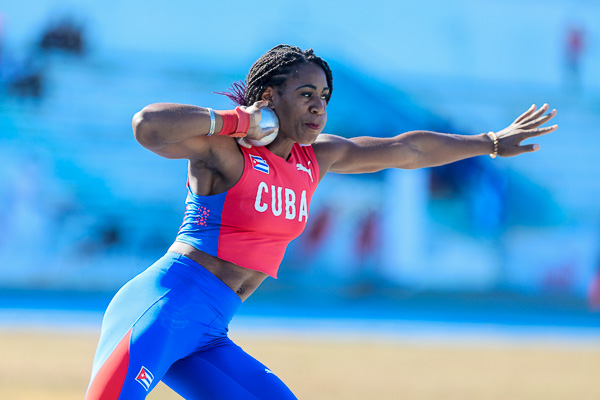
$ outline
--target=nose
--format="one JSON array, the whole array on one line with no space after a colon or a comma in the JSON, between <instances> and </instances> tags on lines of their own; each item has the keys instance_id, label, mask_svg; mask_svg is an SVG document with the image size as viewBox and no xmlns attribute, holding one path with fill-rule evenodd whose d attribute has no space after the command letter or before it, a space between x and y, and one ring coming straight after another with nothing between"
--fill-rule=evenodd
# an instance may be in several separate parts
<instances>
[{"instance_id":1,"label":"nose","mask_svg":"<svg viewBox=\"0 0 600 400\"><path fill-rule=\"evenodd\" d=\"M319 115L325 114L326 111L327 101L321 98L316 98L311 105L310 110L311 113Z\"/></svg>"}]
</instances>

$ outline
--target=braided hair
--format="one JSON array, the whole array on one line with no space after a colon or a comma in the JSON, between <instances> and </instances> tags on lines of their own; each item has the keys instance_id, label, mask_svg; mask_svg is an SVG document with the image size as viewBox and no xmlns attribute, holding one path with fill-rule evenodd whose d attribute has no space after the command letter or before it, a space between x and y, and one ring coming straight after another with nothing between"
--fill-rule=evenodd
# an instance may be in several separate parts
<instances>
[{"instance_id":1,"label":"braided hair","mask_svg":"<svg viewBox=\"0 0 600 400\"><path fill-rule=\"evenodd\" d=\"M327 97L328 103L333 89L332 84L332 73L326 61L315 55L312 48L304 51L297 47L288 45L281 44L274 47L267 52L256 61L252 66L249 71L245 82L238 82L233 84L229 92L223 92L219 93L227 96L238 105L250 106L255 102L259 100L261 95L268 86L280 86L288 79L290 75L296 72L299 65L309 63L313 63L322 68L326 76L327 83L329 88L329 93Z\"/></svg>"}]
</instances>

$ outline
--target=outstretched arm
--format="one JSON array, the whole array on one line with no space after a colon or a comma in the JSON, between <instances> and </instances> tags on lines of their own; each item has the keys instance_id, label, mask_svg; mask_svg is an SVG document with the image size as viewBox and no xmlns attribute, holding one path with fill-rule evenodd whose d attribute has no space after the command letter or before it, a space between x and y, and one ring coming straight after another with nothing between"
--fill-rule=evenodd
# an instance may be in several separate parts
<instances>
[{"instance_id":1,"label":"outstretched arm","mask_svg":"<svg viewBox=\"0 0 600 400\"><path fill-rule=\"evenodd\" d=\"M494 153L494 142L492 136L487 134L469 135L446 134L427 131L412 131L390 138L359 137L348 139L332 135L321 135L314 146L322 175L328 171L343 173L356 173L375 172L387 168L413 169L443 165L470 157ZM504 157L514 156L527 152L537 151L540 146L533 144L521 145L522 141L532 137L542 135L556 130L558 126L540 127L556 115L556 109L545 115L549 105L545 104L537 110L535 104L506 128L495 133L498 140L497 155Z\"/></svg>"}]
</instances>

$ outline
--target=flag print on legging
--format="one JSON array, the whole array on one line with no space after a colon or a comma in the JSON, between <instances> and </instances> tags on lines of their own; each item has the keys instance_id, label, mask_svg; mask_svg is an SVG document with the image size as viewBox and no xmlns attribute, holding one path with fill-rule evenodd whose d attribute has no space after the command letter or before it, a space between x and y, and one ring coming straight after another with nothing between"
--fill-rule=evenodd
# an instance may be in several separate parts
<instances>
[{"instance_id":1,"label":"flag print on legging","mask_svg":"<svg viewBox=\"0 0 600 400\"><path fill-rule=\"evenodd\" d=\"M136 378L136 381L140 383L144 388L147 392L148 391L151 385L154 378L154 377L150 371L146 368L142 366L141 369Z\"/></svg>"}]
</instances>

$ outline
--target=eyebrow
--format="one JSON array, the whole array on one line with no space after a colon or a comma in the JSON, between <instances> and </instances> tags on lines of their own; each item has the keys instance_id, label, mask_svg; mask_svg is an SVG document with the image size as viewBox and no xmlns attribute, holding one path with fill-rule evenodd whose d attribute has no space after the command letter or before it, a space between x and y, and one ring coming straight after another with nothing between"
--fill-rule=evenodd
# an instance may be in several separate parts
<instances>
[{"instance_id":1,"label":"eyebrow","mask_svg":"<svg viewBox=\"0 0 600 400\"><path fill-rule=\"evenodd\" d=\"M310 88L316 91L317 89L317 87L313 85L309 84L305 84L307 85L302 85L296 88L296 90L298 90L304 88ZM329 87L326 87L322 90L324 91L328 91L330 90Z\"/></svg>"}]
</instances>

